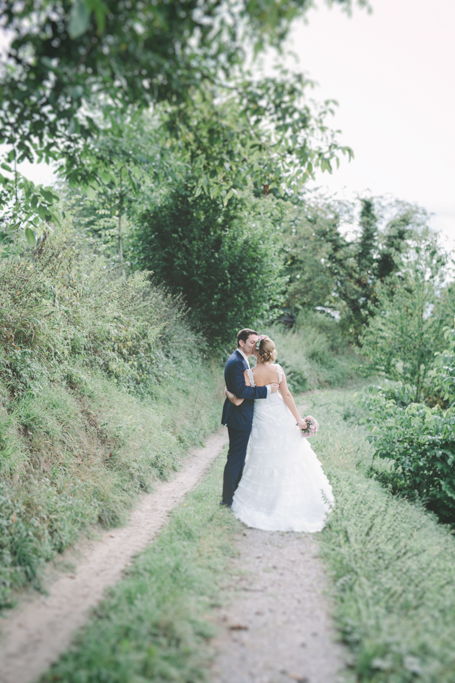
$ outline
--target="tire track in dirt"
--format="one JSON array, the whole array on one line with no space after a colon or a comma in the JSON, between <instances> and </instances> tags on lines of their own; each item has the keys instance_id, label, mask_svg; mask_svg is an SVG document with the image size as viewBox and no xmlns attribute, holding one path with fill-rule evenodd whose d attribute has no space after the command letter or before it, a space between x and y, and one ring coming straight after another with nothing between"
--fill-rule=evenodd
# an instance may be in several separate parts
<instances>
[{"instance_id":1,"label":"tire track in dirt","mask_svg":"<svg viewBox=\"0 0 455 683\"><path fill-rule=\"evenodd\" d=\"M130 520L126 526L103 532L100 540L81 543L75 547L80 558L74 572L59 575L50 586L48 595L35 595L21 604L0 621L1 634L0 645L0 683L32 683L69 647L77 630L84 625L91 609L103 598L104 591L121 579L123 570L135 555L147 546L158 534L167 521L168 515L198 483L228 440L227 429L221 429L209 438L205 447L193 450L180 471L169 481L158 483L153 493L144 495L131 514Z\"/></svg>"}]
</instances>

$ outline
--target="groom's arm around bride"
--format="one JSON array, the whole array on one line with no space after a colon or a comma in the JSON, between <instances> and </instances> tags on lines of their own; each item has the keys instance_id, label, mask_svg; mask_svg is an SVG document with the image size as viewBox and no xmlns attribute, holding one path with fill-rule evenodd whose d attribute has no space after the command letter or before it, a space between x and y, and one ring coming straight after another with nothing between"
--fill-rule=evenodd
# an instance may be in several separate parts
<instances>
[{"instance_id":1,"label":"groom's arm around bride","mask_svg":"<svg viewBox=\"0 0 455 683\"><path fill-rule=\"evenodd\" d=\"M222 424L235 429L251 431L254 403L254 399L266 399L269 392L276 392L278 389L278 384L272 384L261 387L253 387L246 385L244 372L249 368L248 359L255 347L255 342L257 338L257 333L252 333L244 345L240 339L238 348L232 353L227 362L225 368L225 382L227 389L239 399L245 399L241 405L236 406L226 398L223 408ZM239 334L249 330L242 330Z\"/></svg>"}]
</instances>

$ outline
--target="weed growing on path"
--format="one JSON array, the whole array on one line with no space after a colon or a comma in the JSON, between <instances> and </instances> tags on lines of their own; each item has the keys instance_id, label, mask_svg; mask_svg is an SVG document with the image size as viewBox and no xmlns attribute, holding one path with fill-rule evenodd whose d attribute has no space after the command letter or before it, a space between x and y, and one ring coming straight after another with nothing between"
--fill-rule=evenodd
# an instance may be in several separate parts
<instances>
[{"instance_id":1,"label":"weed growing on path","mask_svg":"<svg viewBox=\"0 0 455 683\"><path fill-rule=\"evenodd\" d=\"M170 523L157 542L139 556L125 579L110 591L109 597L97 607L88 625L71 650L41 678L41 683L60 681L67 683L99 683L103 681L126 683L134 681L192 683L200 683L205 680L205 670L211 655L208 641L215 631L206 614L219 602L219 583L229 570L229 559L234 551L233 541L238 529L238 523L230 513L218 505L220 484L225 458L224 452L218 459L204 482L172 514Z\"/></svg>"}]
</instances>

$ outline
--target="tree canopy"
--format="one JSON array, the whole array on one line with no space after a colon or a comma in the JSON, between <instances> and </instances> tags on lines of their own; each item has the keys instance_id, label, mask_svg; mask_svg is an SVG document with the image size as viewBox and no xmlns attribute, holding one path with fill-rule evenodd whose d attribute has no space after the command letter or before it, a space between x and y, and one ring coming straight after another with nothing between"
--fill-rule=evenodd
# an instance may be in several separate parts
<instances>
[{"instance_id":1,"label":"tree canopy","mask_svg":"<svg viewBox=\"0 0 455 683\"><path fill-rule=\"evenodd\" d=\"M302 74L278 73L261 77L250 74L244 65L268 46L280 48L293 20L310 9L311 0L271 0L234 2L230 0L188 0L152 3L142 0L0 0L1 24L11 42L0 70L0 142L7 146L0 177L3 205L18 194L17 164L26 161L59 160L64 178L89 184L98 178L87 173L87 158L93 140L107 132L114 139L122 136L124 128L145 110L158 118L164 144L177 148L199 177L196 189L221 196L225 202L248 180L267 186L302 185L317 166L329 172L341 153L351 154L350 148L340 146L325 121L334 103L311 107L305 93L310 82ZM31 205L23 216L43 220ZM349 11L354 0L335 0ZM11 214L18 215L19 206L13 200ZM56 218L49 205L44 215ZM357 0L357 4L365 6L367 0Z\"/></svg>"}]
</instances>

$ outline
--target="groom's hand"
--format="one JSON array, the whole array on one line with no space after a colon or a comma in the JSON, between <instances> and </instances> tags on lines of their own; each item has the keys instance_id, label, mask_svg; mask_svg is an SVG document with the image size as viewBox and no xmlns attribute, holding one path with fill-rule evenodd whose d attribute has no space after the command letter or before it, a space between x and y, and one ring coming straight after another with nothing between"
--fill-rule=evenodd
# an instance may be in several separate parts
<instances>
[{"instance_id":1,"label":"groom's hand","mask_svg":"<svg viewBox=\"0 0 455 683\"><path fill-rule=\"evenodd\" d=\"M271 388L271 393L274 393L278 391L279 385L278 383L272 383L270 384Z\"/></svg>"}]
</instances>

